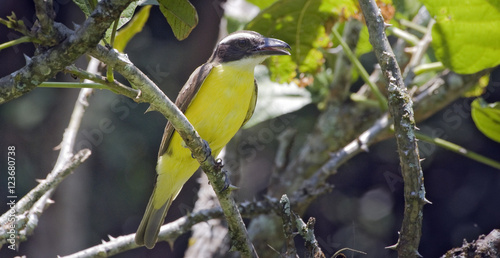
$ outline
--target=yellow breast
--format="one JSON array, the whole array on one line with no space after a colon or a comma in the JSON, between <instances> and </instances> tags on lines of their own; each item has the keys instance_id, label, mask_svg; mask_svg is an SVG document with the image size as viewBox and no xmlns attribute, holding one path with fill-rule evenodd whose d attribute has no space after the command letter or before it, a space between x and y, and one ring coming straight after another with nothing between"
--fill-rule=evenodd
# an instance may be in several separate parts
<instances>
[{"instance_id":1,"label":"yellow breast","mask_svg":"<svg viewBox=\"0 0 500 258\"><path fill-rule=\"evenodd\" d=\"M185 115L203 139L209 143L213 156L217 156L222 149L236 133L242 125L250 106L251 99L255 93L253 72L254 66L241 66L219 65L214 67L203 83L198 92L186 110ZM153 204L156 209L160 208L168 198L176 196L184 184L192 175L199 166L198 162L192 158L189 150L184 146L183 141L178 133L174 131L167 152L158 159L157 170L158 175L156 191Z\"/></svg>"},{"instance_id":2,"label":"yellow breast","mask_svg":"<svg viewBox=\"0 0 500 258\"><path fill-rule=\"evenodd\" d=\"M202 138L206 140L214 151L220 151L241 127L249 108L251 99L254 93L254 84L253 67L250 69L242 69L242 67L234 67L227 65L219 65L214 67L200 89L185 113L186 117L191 122Z\"/></svg>"}]
</instances>

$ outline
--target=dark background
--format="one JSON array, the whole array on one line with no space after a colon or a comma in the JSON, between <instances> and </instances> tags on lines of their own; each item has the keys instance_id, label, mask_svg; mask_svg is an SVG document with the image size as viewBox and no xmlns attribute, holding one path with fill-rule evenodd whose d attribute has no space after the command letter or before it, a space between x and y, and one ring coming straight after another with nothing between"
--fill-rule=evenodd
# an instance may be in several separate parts
<instances>
[{"instance_id":1,"label":"dark background","mask_svg":"<svg viewBox=\"0 0 500 258\"><path fill-rule=\"evenodd\" d=\"M76 150L86 147L92 148L92 156L61 184L52 198L55 202L41 217L33 236L21 244L19 252L13 252L5 246L0 251L0 257L23 255L30 257L52 257L69 254L100 243L102 239L135 233L153 186L157 151L166 121L158 112L143 113L148 107L104 90L96 90L87 110L77 139ZM392 139L374 145L368 153L360 154L342 167L338 174L328 180L336 186L332 192L317 199L303 216L306 221L309 216L316 217L316 232L321 249L330 256L338 249L348 247L367 252L367 257L397 257L395 252L384 250L385 247L396 243L402 219L403 205L403 189L395 143ZM424 257L438 257L452 247L460 247L464 238L470 241L500 226L500 175L499 171L426 143L420 143L427 197L433 204L425 206L423 231L420 252ZM7 146L16 146L17 193L20 197L37 185L36 179L42 179L52 169L59 152L53 149L59 144L70 117L79 89L37 89L24 96L0 106L0 157L6 157ZM147 25L142 32L133 39L125 51L131 60L152 79L173 99L191 72L208 58L217 40L221 11L215 1L191 1L198 10L200 22L188 39L178 43L157 7L153 8ZM422 132L448 140L500 161L500 144L486 138L475 127L470 116L470 99L460 99L419 125ZM24 66L24 54L31 56L35 50L30 43L0 51L0 78ZM171 257L182 257L189 235L183 235L175 242L173 251L167 243L159 243L153 251L142 248L123 253L118 257L163 257L172 252ZM186 213L186 208L193 207L198 185L193 177L174 203L166 218L171 222ZM13 11L29 25L33 22L34 8L31 0L2 0L0 4L0 17L4 18ZM71 0L55 0L57 20L72 28L72 23L81 24L85 17ZM498 68L492 75L485 97L488 102L500 101L500 77ZM0 44L21 36L0 25ZM6 187L5 158L1 158L0 196L7 196ZM74 81L68 76L59 74L57 80ZM87 61L82 57L77 63L84 69ZM109 130L98 129L104 123L111 123ZM298 247L303 246L300 237L296 237ZM1 205L0 212L4 213L9 207Z\"/></svg>"}]
</instances>

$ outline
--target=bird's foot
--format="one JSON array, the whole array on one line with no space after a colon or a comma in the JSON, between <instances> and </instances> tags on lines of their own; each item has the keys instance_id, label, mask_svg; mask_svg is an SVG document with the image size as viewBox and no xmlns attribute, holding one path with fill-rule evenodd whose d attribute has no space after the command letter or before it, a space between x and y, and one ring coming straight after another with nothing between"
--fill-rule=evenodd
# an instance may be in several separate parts
<instances>
[{"instance_id":1,"label":"bird's foot","mask_svg":"<svg viewBox=\"0 0 500 258\"><path fill-rule=\"evenodd\" d=\"M205 151L205 157L203 161L203 162L207 160L211 155L212 154L211 151L210 147L207 141L205 140L203 140L203 144L204 144L203 150ZM192 158L195 158L192 152L191 154Z\"/></svg>"},{"instance_id":2,"label":"bird's foot","mask_svg":"<svg viewBox=\"0 0 500 258\"><path fill-rule=\"evenodd\" d=\"M221 170L221 171L223 174L225 179L224 180L224 186L221 190L220 192L224 192L226 190L231 187L231 189L235 188L236 187L232 186L229 176L229 173L225 170ZM220 162L220 166L222 166L222 162Z\"/></svg>"},{"instance_id":3,"label":"bird's foot","mask_svg":"<svg viewBox=\"0 0 500 258\"><path fill-rule=\"evenodd\" d=\"M224 166L222 162L222 159L221 158L217 158L215 161L215 166L217 170L222 170L222 169Z\"/></svg>"}]
</instances>

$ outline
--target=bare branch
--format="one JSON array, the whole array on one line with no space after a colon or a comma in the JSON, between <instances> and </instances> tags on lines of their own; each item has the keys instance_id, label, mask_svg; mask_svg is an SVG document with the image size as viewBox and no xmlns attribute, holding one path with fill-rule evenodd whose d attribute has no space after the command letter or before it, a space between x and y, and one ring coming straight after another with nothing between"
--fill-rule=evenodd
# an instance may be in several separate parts
<instances>
[{"instance_id":1,"label":"bare branch","mask_svg":"<svg viewBox=\"0 0 500 258\"><path fill-rule=\"evenodd\" d=\"M44 203L38 203L36 202L42 198L46 203L49 199L43 196L49 196L52 191L58 186L60 182L90 156L90 150L84 149L69 159L63 166L58 169L54 168L54 170L38 185L27 194L12 208L16 212L16 217L15 221L10 221L10 210L3 214L0 218L0 239L0 246L6 243L9 236L9 230L13 224L17 232L17 239L23 241L27 239L27 232L32 232L36 222L37 217L41 214L40 207L45 207ZM35 224L25 228L29 223L33 223L35 220ZM30 216L31 215L36 215L36 217Z\"/></svg>"},{"instance_id":2,"label":"bare branch","mask_svg":"<svg viewBox=\"0 0 500 258\"><path fill-rule=\"evenodd\" d=\"M462 247L451 249L440 258L461 258L468 257L466 258L485 257L500 257L500 229L496 229L492 231L486 236L481 234L478 239L468 243L464 240Z\"/></svg>"},{"instance_id":3,"label":"bare branch","mask_svg":"<svg viewBox=\"0 0 500 258\"><path fill-rule=\"evenodd\" d=\"M92 91L92 89L82 89L80 92L71 116L70 121L63 135L63 139L58 147L60 149L57 161L52 171L47 175L46 179L41 181L39 185L33 189L27 194L11 209L18 215L14 221L10 220L11 216L10 211L4 214L0 218L0 225L4 225L0 230L0 245L4 244L8 236L8 230L14 222L18 234L17 238L21 241L26 240L28 235L32 233L37 224L38 220L44 209L51 203L50 197L55 189L70 173L90 156L91 151L87 149L80 150L77 154L73 155L73 151L76 137L78 131L85 111L88 105L87 99ZM96 72L98 65L98 60L92 59L88 66L88 70Z\"/></svg>"},{"instance_id":4,"label":"bare branch","mask_svg":"<svg viewBox=\"0 0 500 258\"><path fill-rule=\"evenodd\" d=\"M115 93L123 95L137 102L140 96L140 91L135 89L130 88L115 80L112 82L108 81L107 78L97 74L88 72L78 68L73 65L71 65L67 67L66 66L65 71L74 75L78 77L108 86L108 89Z\"/></svg>"},{"instance_id":5,"label":"bare branch","mask_svg":"<svg viewBox=\"0 0 500 258\"><path fill-rule=\"evenodd\" d=\"M305 257L310 258L326 258L319 245L314 234L314 226L316 221L314 217L310 217L306 224L298 215L294 215L296 216L296 223L298 230L299 234L304 238L307 251Z\"/></svg>"},{"instance_id":6,"label":"bare branch","mask_svg":"<svg viewBox=\"0 0 500 258\"><path fill-rule=\"evenodd\" d=\"M393 52L385 33L385 23L379 9L374 1L366 0L360 0L359 2L369 30L370 40L387 83L387 87L389 96L389 111L394 121L395 133L404 183L405 208L403 221L399 239L397 244L393 248L397 250L400 257L413 257L420 256L418 252L418 248L420 241L423 216L423 207L426 202L422 171L415 133L416 128L415 124L412 99L408 93L400 70Z\"/></svg>"},{"instance_id":7,"label":"bare branch","mask_svg":"<svg viewBox=\"0 0 500 258\"><path fill-rule=\"evenodd\" d=\"M198 223L214 219L223 218L224 214L221 208L212 208L212 209L197 211L180 218L161 227L159 235L159 241L172 241L181 235L191 230L192 226ZM110 237L110 241L97 245L65 257L67 258L86 257L96 257L94 256L105 257L115 255L119 253L139 247L134 240L135 234L128 234L130 235L121 236L117 238ZM279 208L279 200L271 198L263 201L242 203L238 208L243 216L250 217L260 214L264 214L274 212L278 212Z\"/></svg>"},{"instance_id":8,"label":"bare branch","mask_svg":"<svg viewBox=\"0 0 500 258\"><path fill-rule=\"evenodd\" d=\"M289 200L286 194L281 197L280 204L282 206L281 215L283 226L283 231L285 238L285 242L286 250L282 257L291 258L298 257L297 252L295 245L294 238L296 234L293 231L295 223L293 223L294 219L294 214L291 209L291 205Z\"/></svg>"},{"instance_id":9,"label":"bare branch","mask_svg":"<svg viewBox=\"0 0 500 258\"><path fill-rule=\"evenodd\" d=\"M104 33L115 19L117 19L122 11L129 5L132 0L105 0L100 1L96 9L88 18L79 29L74 32L60 24L57 27L60 33L65 36L65 40L44 52L31 58L24 67L13 73L4 77L0 78L0 103L7 102L33 90L36 86L50 78L63 69L72 63L79 57L90 49L95 47L101 39Z\"/></svg>"}]
</instances>

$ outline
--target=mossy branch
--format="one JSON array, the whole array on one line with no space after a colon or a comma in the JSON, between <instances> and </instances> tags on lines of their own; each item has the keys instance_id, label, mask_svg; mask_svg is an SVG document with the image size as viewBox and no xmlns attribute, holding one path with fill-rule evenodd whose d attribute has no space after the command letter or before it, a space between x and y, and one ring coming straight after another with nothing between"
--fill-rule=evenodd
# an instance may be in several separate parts
<instances>
[{"instance_id":1,"label":"mossy branch","mask_svg":"<svg viewBox=\"0 0 500 258\"><path fill-rule=\"evenodd\" d=\"M400 257L419 257L418 248L420 241L423 216L423 207L426 202L422 171L415 132L416 129L413 108L413 103L404 83L401 72L385 32L386 25L378 7L374 1L370 0L360 0L359 2L369 30L369 40L373 47L384 76L387 83L389 111L393 119L398 150L404 183L404 192L405 206L403 222L398 243L391 247L397 250Z\"/></svg>"},{"instance_id":2,"label":"mossy branch","mask_svg":"<svg viewBox=\"0 0 500 258\"><path fill-rule=\"evenodd\" d=\"M98 44L104 33L110 26L112 22L118 18L120 14L133 0L104 0L100 2L95 10L82 25L74 32L63 25L58 23L54 23L58 35L64 35L64 40L46 51L27 60L27 64L22 68L4 77L0 78L0 103L6 102L21 96L29 92L71 64L79 57Z\"/></svg>"}]
</instances>

